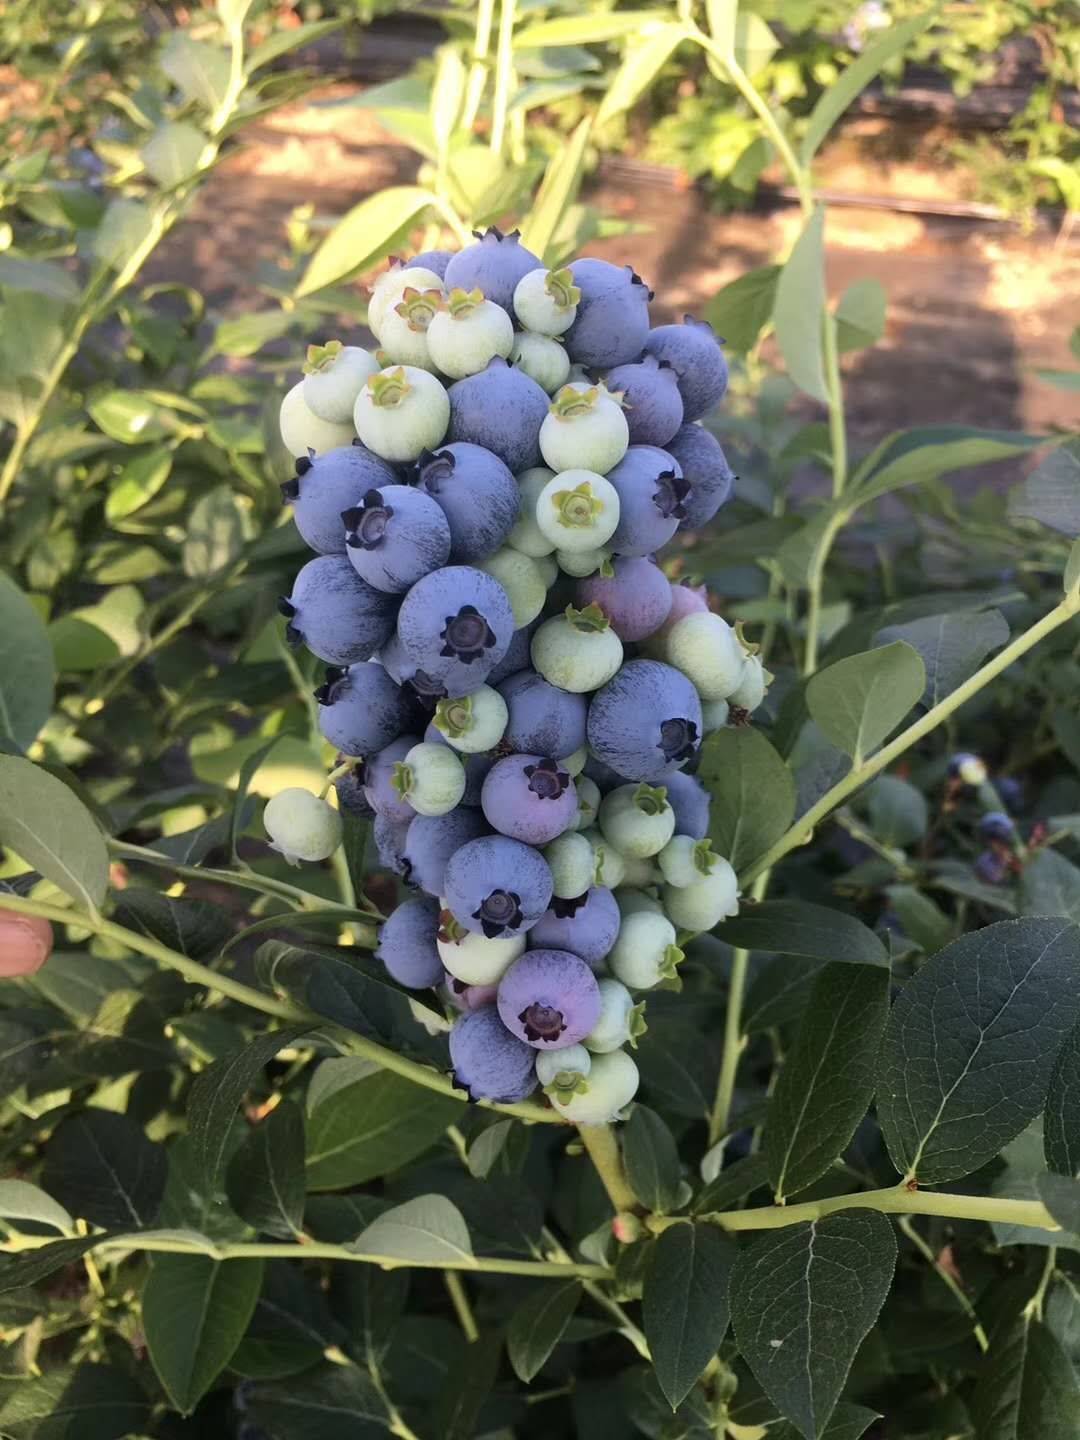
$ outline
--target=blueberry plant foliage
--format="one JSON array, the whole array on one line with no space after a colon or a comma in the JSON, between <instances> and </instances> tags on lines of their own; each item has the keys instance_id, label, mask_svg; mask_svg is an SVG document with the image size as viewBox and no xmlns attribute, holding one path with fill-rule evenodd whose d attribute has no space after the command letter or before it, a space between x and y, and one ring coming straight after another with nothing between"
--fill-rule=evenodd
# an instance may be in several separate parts
<instances>
[{"instance_id":1,"label":"blueberry plant foliage","mask_svg":"<svg viewBox=\"0 0 1080 1440\"><path fill-rule=\"evenodd\" d=\"M1080 719L1076 706L1080 462L1075 437L949 427L892 433L865 457L847 455L841 356L881 337L884 299L866 284L829 302L812 164L818 142L897 42L826 93L797 144L757 94L736 57L734 6L676 22L753 107L799 194L805 225L789 256L726 287L710 310L726 352L701 324L651 325L644 280L589 256L570 263L588 128L551 160L519 238L467 228L477 216L446 175L367 200L314 243L307 216L289 220L290 259L258 279L267 308L222 321L192 293L138 277L243 119L308 82L264 70L286 44L259 34L249 5L223 2L194 29L169 32L121 111L132 130L99 146L107 188L47 148L8 163L3 197L14 242L1 257L4 569L0 590L0 965L0 1149L0 1434L104 1439L517 1436L1072 1436L1080 1413ZM507 75L479 89L496 171L509 155ZM1017 466L1007 492L992 483L994 461ZM976 467L981 484L954 491L947 477Z\"/></svg>"}]
</instances>

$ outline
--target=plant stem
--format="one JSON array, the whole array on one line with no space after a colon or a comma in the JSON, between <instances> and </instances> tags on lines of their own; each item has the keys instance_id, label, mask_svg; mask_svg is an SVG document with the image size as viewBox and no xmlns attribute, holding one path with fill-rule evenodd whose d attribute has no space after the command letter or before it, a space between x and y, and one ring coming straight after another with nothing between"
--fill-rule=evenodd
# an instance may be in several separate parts
<instances>
[{"instance_id":1,"label":"plant stem","mask_svg":"<svg viewBox=\"0 0 1080 1440\"><path fill-rule=\"evenodd\" d=\"M467 1343L474 1343L479 1337L479 1331L462 1280L456 1271L446 1270L444 1274L444 1281L454 1309Z\"/></svg>"},{"instance_id":2,"label":"plant stem","mask_svg":"<svg viewBox=\"0 0 1080 1440\"><path fill-rule=\"evenodd\" d=\"M494 16L495 0L477 0L475 32L472 62L470 68L461 120L461 128L469 132L473 129L483 95L486 79L486 61L489 49Z\"/></svg>"},{"instance_id":3,"label":"plant stem","mask_svg":"<svg viewBox=\"0 0 1080 1440\"><path fill-rule=\"evenodd\" d=\"M224 870L208 867L187 866L151 849L121 841L108 839L109 851L118 858L165 869L187 879L209 880L260 893L270 897L287 901L300 909L311 910L326 908L330 903L302 889L249 870L241 871ZM370 912L357 911L362 918L376 919L381 918Z\"/></svg>"},{"instance_id":4,"label":"plant stem","mask_svg":"<svg viewBox=\"0 0 1080 1440\"><path fill-rule=\"evenodd\" d=\"M985 1330L971 1301L953 1275L940 1263L931 1246L919 1233L911 1216L905 1215L898 1221L899 1227L930 1265L952 1294L972 1322L972 1331L981 1351L985 1354L989 1349L989 1341Z\"/></svg>"},{"instance_id":5,"label":"plant stem","mask_svg":"<svg viewBox=\"0 0 1080 1440\"><path fill-rule=\"evenodd\" d=\"M583 1278L582 1287L594 1302L617 1322L620 1332L635 1349L642 1359L651 1362L651 1355L647 1339L639 1327L634 1324L620 1304L609 1296L593 1281ZM570 1262L571 1257L550 1229L545 1226L540 1235L555 1259Z\"/></svg>"},{"instance_id":6,"label":"plant stem","mask_svg":"<svg viewBox=\"0 0 1080 1440\"><path fill-rule=\"evenodd\" d=\"M771 868L784 856L810 839L816 826L850 795L931 732L990 682L1052 632L1075 617L1080 609L1080 590L1079 586L1040 620L1027 629L954 691L874 755L857 765L802 816L761 856L739 877L743 887Z\"/></svg>"},{"instance_id":7,"label":"plant stem","mask_svg":"<svg viewBox=\"0 0 1080 1440\"><path fill-rule=\"evenodd\" d=\"M723 1049L715 1099L709 1122L709 1147L715 1145L728 1130L738 1065L745 1043L745 1038L742 1033L741 1014L749 961L749 950L735 949L733 955L725 1022ZM756 902L764 897L770 875L765 871L758 876L752 888L751 897Z\"/></svg>"},{"instance_id":8,"label":"plant stem","mask_svg":"<svg viewBox=\"0 0 1080 1440\"><path fill-rule=\"evenodd\" d=\"M489 143L491 151L496 155L501 155L504 147L508 105L513 84L513 35L516 7L516 0L501 0L496 59L495 82L492 111L492 125Z\"/></svg>"},{"instance_id":9,"label":"plant stem","mask_svg":"<svg viewBox=\"0 0 1080 1440\"><path fill-rule=\"evenodd\" d=\"M847 478L847 448L843 391L840 374L836 319L826 310L823 329L823 351L832 458L832 493L835 500L842 494Z\"/></svg>"},{"instance_id":10,"label":"plant stem","mask_svg":"<svg viewBox=\"0 0 1080 1440\"><path fill-rule=\"evenodd\" d=\"M1042 1320L1045 1297L1056 1266L1056 1247L1051 1245L1047 1249L1042 1273L1037 1290L1025 1308L1028 1315L1040 1321Z\"/></svg>"},{"instance_id":11,"label":"plant stem","mask_svg":"<svg viewBox=\"0 0 1080 1440\"><path fill-rule=\"evenodd\" d=\"M627 1178L620 1151L616 1132L610 1124L580 1126L579 1131L583 1145L591 1160L616 1212L639 1210L640 1206Z\"/></svg>"}]
</instances>

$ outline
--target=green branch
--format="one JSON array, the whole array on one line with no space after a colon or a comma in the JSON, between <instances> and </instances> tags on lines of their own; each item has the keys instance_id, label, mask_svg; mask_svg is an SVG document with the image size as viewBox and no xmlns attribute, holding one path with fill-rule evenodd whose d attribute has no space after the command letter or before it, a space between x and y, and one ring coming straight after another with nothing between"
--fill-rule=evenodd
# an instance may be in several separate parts
<instances>
[{"instance_id":1,"label":"green branch","mask_svg":"<svg viewBox=\"0 0 1080 1440\"><path fill-rule=\"evenodd\" d=\"M593 1164L616 1212L640 1210L640 1205L629 1183L623 1163L615 1130L610 1124L580 1125L579 1131L583 1145Z\"/></svg>"},{"instance_id":2,"label":"green branch","mask_svg":"<svg viewBox=\"0 0 1080 1440\"><path fill-rule=\"evenodd\" d=\"M738 1064L746 1041L742 1031L742 1008L748 971L749 950L736 949L733 954L725 1021L723 1049L715 1099L709 1122L708 1146L716 1145L727 1132L733 1100ZM758 876L751 891L751 898L755 903L763 898L768 884L769 875L766 870Z\"/></svg>"}]
</instances>

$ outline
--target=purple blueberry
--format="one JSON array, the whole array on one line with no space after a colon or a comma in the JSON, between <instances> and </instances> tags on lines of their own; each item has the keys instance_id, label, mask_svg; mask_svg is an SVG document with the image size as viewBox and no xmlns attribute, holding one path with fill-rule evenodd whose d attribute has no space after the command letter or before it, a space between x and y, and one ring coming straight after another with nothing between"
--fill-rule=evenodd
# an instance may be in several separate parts
<instances>
[{"instance_id":1,"label":"purple blueberry","mask_svg":"<svg viewBox=\"0 0 1080 1440\"><path fill-rule=\"evenodd\" d=\"M502 834L531 845L544 845L557 837L573 824L577 814L577 797L576 788L568 772L553 758L527 754L514 754L496 762L485 779L481 795L482 809L489 823Z\"/></svg>"},{"instance_id":2,"label":"purple blueberry","mask_svg":"<svg viewBox=\"0 0 1080 1440\"><path fill-rule=\"evenodd\" d=\"M467 1091L473 1100L487 1099L507 1103L524 1100L537 1086L534 1050L508 1031L502 1022L495 1006L489 1005L463 1015L454 1023L449 1036L450 1055L456 1083Z\"/></svg>"},{"instance_id":3,"label":"purple blueberry","mask_svg":"<svg viewBox=\"0 0 1080 1440\"><path fill-rule=\"evenodd\" d=\"M450 417L446 440L452 443L463 442L475 444L493 453L515 474L540 464L539 429L549 410L549 397L539 385L521 370L496 357L481 372L456 382L449 387Z\"/></svg>"},{"instance_id":4,"label":"purple blueberry","mask_svg":"<svg viewBox=\"0 0 1080 1440\"><path fill-rule=\"evenodd\" d=\"M1010 863L1008 857L988 848L977 856L973 866L976 876L985 883L991 885L1004 885L1008 879L1010 871Z\"/></svg>"},{"instance_id":5,"label":"purple blueberry","mask_svg":"<svg viewBox=\"0 0 1080 1440\"><path fill-rule=\"evenodd\" d=\"M335 783L339 811L343 814L358 819L373 819L377 813L367 799L364 788L363 766L359 766L338 777Z\"/></svg>"},{"instance_id":6,"label":"purple blueberry","mask_svg":"<svg viewBox=\"0 0 1080 1440\"><path fill-rule=\"evenodd\" d=\"M449 525L451 539L450 562L457 564L468 564L488 558L504 544L518 518L520 507L520 491L513 474L498 456L478 445L466 443L445 445L432 454L422 456L415 469L418 489L430 496L442 510Z\"/></svg>"},{"instance_id":7,"label":"purple blueberry","mask_svg":"<svg viewBox=\"0 0 1080 1440\"><path fill-rule=\"evenodd\" d=\"M675 372L683 403L684 417L687 422L698 419L720 403L727 388L728 368L720 343L710 324L686 314L683 325L665 325L650 331L644 346L646 352L671 365Z\"/></svg>"},{"instance_id":8,"label":"purple blueberry","mask_svg":"<svg viewBox=\"0 0 1080 1440\"><path fill-rule=\"evenodd\" d=\"M499 982L497 1001L498 1013L505 1027L535 1049L560 1049L580 1042L595 1026L600 1016L601 998L595 975L584 960L568 951L552 949L529 950L510 966Z\"/></svg>"},{"instance_id":9,"label":"purple blueberry","mask_svg":"<svg viewBox=\"0 0 1080 1440\"><path fill-rule=\"evenodd\" d=\"M717 439L699 424L684 424L665 447L681 468L683 476L689 486L689 492L683 499L684 517L679 525L684 531L702 528L732 496L736 478Z\"/></svg>"},{"instance_id":10,"label":"purple blueberry","mask_svg":"<svg viewBox=\"0 0 1080 1440\"><path fill-rule=\"evenodd\" d=\"M451 566L435 571L418 581L406 595L398 615L397 634L403 649L427 680L443 687L450 696L466 695L485 682L490 671L505 654L514 631L513 613L506 592L489 574L471 567Z\"/></svg>"},{"instance_id":11,"label":"purple blueberry","mask_svg":"<svg viewBox=\"0 0 1080 1440\"><path fill-rule=\"evenodd\" d=\"M383 749L416 722L417 707L414 697L396 683L379 663L367 662L344 669L333 667L327 670L325 682L314 692L319 705L319 724L322 735L346 756L369 756Z\"/></svg>"},{"instance_id":12,"label":"purple blueberry","mask_svg":"<svg viewBox=\"0 0 1080 1440\"><path fill-rule=\"evenodd\" d=\"M352 445L330 450L312 458L302 457L296 461L296 476L281 486L283 498L292 505L295 524L301 536L309 547L321 554L344 554L346 546L342 512L359 503L366 492L374 487L396 484L398 477L393 467L356 441Z\"/></svg>"},{"instance_id":13,"label":"purple blueberry","mask_svg":"<svg viewBox=\"0 0 1080 1440\"><path fill-rule=\"evenodd\" d=\"M409 825L403 856L407 869L408 883L435 897L442 895L447 864L451 856L466 843L489 833L490 828L479 810L463 805L450 812L439 816L416 816Z\"/></svg>"},{"instance_id":14,"label":"purple blueberry","mask_svg":"<svg viewBox=\"0 0 1080 1440\"><path fill-rule=\"evenodd\" d=\"M510 938L531 929L548 907L552 896L552 876L546 861L535 848L502 835L492 835L473 840L460 848L448 862L445 874L445 896L448 907L459 923L469 930L493 938Z\"/></svg>"},{"instance_id":15,"label":"purple blueberry","mask_svg":"<svg viewBox=\"0 0 1080 1440\"><path fill-rule=\"evenodd\" d=\"M608 544L616 554L638 557L653 554L673 537L686 513L684 505L689 487L676 460L666 451L655 446L631 445L621 461L606 476L619 495L619 523Z\"/></svg>"},{"instance_id":16,"label":"purple blueberry","mask_svg":"<svg viewBox=\"0 0 1080 1440\"><path fill-rule=\"evenodd\" d=\"M628 783L628 778L590 752L586 761L583 773L594 782L600 791L605 794L611 790Z\"/></svg>"},{"instance_id":17,"label":"purple blueberry","mask_svg":"<svg viewBox=\"0 0 1080 1440\"><path fill-rule=\"evenodd\" d=\"M668 619L672 606L672 585L653 559L645 557L620 556L613 563L614 574L608 578L599 573L578 582L576 603L580 609L595 603L607 617L612 629L623 642L639 641L654 633Z\"/></svg>"},{"instance_id":18,"label":"purple blueberry","mask_svg":"<svg viewBox=\"0 0 1080 1440\"><path fill-rule=\"evenodd\" d=\"M424 268L443 278L450 261L454 258L455 252L440 250L429 250L418 254L405 262L403 268Z\"/></svg>"},{"instance_id":19,"label":"purple blueberry","mask_svg":"<svg viewBox=\"0 0 1080 1440\"><path fill-rule=\"evenodd\" d=\"M981 838L988 841L994 841L1010 845L1016 838L1016 828L1012 819L1004 812L992 811L983 814L978 823L978 833Z\"/></svg>"},{"instance_id":20,"label":"purple blueberry","mask_svg":"<svg viewBox=\"0 0 1080 1440\"><path fill-rule=\"evenodd\" d=\"M439 925L439 907L437 902L427 897L417 897L405 901L394 909L379 929L379 943L374 955L383 962L390 976L400 984L412 989L424 989L437 985L442 980L443 970L436 943Z\"/></svg>"},{"instance_id":21,"label":"purple blueberry","mask_svg":"<svg viewBox=\"0 0 1080 1440\"><path fill-rule=\"evenodd\" d=\"M677 834L690 836L697 840L703 839L709 833L710 813L710 803L708 793L696 778L681 771L676 771L665 778L664 785L667 792L667 800L675 815L675 830Z\"/></svg>"},{"instance_id":22,"label":"purple blueberry","mask_svg":"<svg viewBox=\"0 0 1080 1440\"><path fill-rule=\"evenodd\" d=\"M396 683L410 690L427 713L434 711L437 701L447 695L446 687L439 678L427 675L405 650L396 632L380 649L377 658Z\"/></svg>"},{"instance_id":23,"label":"purple blueberry","mask_svg":"<svg viewBox=\"0 0 1080 1440\"><path fill-rule=\"evenodd\" d=\"M520 242L520 231L505 234L493 226L482 232L476 232L476 241L451 257L443 276L447 288L480 289L486 298L513 315L512 303L515 287L525 274L542 267L542 262Z\"/></svg>"},{"instance_id":24,"label":"purple blueberry","mask_svg":"<svg viewBox=\"0 0 1080 1440\"><path fill-rule=\"evenodd\" d=\"M291 645L302 643L319 658L332 666L345 666L368 660L393 632L397 607L396 598L377 590L361 578L345 555L316 556L301 568L295 579L291 596L279 600L278 609L287 618L286 637Z\"/></svg>"},{"instance_id":25,"label":"purple blueberry","mask_svg":"<svg viewBox=\"0 0 1080 1440\"><path fill-rule=\"evenodd\" d=\"M394 484L367 491L360 504L342 512L349 559L362 578L379 590L395 595L401 595L424 576L444 565L449 557L451 545L450 527L440 506L427 494L412 487Z\"/></svg>"},{"instance_id":26,"label":"purple blueberry","mask_svg":"<svg viewBox=\"0 0 1080 1440\"><path fill-rule=\"evenodd\" d=\"M619 932L621 920L619 907L611 890L602 886L597 886L572 899L553 898L551 907L529 934L529 947L569 951L580 957L592 968L597 968L613 947Z\"/></svg>"},{"instance_id":27,"label":"purple blueberry","mask_svg":"<svg viewBox=\"0 0 1080 1440\"><path fill-rule=\"evenodd\" d=\"M490 672L486 683L495 689L502 681L529 667L531 660L531 641L539 620L514 632L506 653Z\"/></svg>"},{"instance_id":28,"label":"purple blueberry","mask_svg":"<svg viewBox=\"0 0 1080 1440\"><path fill-rule=\"evenodd\" d=\"M595 755L631 781L659 782L692 757L700 746L702 734L702 708L696 688L680 671L660 662L639 659L628 662L591 700L587 724L588 744Z\"/></svg>"},{"instance_id":29,"label":"purple blueberry","mask_svg":"<svg viewBox=\"0 0 1080 1440\"><path fill-rule=\"evenodd\" d=\"M650 354L635 363L617 366L606 374L604 382L608 390L622 393L631 444L663 446L673 437L683 422L683 404L675 371L668 363Z\"/></svg>"},{"instance_id":30,"label":"purple blueberry","mask_svg":"<svg viewBox=\"0 0 1080 1440\"><path fill-rule=\"evenodd\" d=\"M407 833L408 825L392 820L378 813L373 823L372 832L380 864L384 868L399 876L404 877L405 867L403 856Z\"/></svg>"},{"instance_id":31,"label":"purple blueberry","mask_svg":"<svg viewBox=\"0 0 1080 1440\"><path fill-rule=\"evenodd\" d=\"M516 752L549 755L562 760L585 745L587 704L584 695L564 691L531 670L522 670L500 683L498 690L508 707L508 719L503 738L506 745Z\"/></svg>"},{"instance_id":32,"label":"purple blueberry","mask_svg":"<svg viewBox=\"0 0 1080 1440\"><path fill-rule=\"evenodd\" d=\"M364 768L365 797L377 814L396 824L407 826L415 816L415 811L393 786L393 779L396 765L404 761L405 757L414 746L420 743L419 736L403 734L366 760Z\"/></svg>"},{"instance_id":33,"label":"purple blueberry","mask_svg":"<svg viewBox=\"0 0 1080 1440\"><path fill-rule=\"evenodd\" d=\"M605 369L635 362L643 351L649 332L649 303L653 294L629 266L619 267L601 259L585 258L574 262L569 266L575 285L582 291L575 319L563 337L571 360L585 366Z\"/></svg>"}]
</instances>

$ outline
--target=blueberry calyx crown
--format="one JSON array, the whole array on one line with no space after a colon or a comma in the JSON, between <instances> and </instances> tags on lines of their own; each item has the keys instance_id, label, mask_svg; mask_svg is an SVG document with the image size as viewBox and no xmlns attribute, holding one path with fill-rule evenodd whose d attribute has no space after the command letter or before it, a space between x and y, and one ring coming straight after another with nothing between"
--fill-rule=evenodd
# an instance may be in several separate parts
<instances>
[{"instance_id":1,"label":"blueberry calyx crown","mask_svg":"<svg viewBox=\"0 0 1080 1440\"><path fill-rule=\"evenodd\" d=\"M435 315L443 305L443 298L441 292L435 289L421 290L408 286L404 291L402 300L394 308L395 312L405 320L409 329L417 333L425 333Z\"/></svg>"},{"instance_id":2,"label":"blueberry calyx crown","mask_svg":"<svg viewBox=\"0 0 1080 1440\"><path fill-rule=\"evenodd\" d=\"M295 477L281 483L279 488L283 499L286 503L293 503L300 499L300 490L299 477Z\"/></svg>"},{"instance_id":3,"label":"blueberry calyx crown","mask_svg":"<svg viewBox=\"0 0 1080 1440\"><path fill-rule=\"evenodd\" d=\"M445 616L445 627L439 637L445 642L439 655L456 658L467 665L483 657L485 651L495 645L496 637L488 621L475 606L468 604L461 607L457 614Z\"/></svg>"},{"instance_id":4,"label":"blueberry calyx crown","mask_svg":"<svg viewBox=\"0 0 1080 1440\"><path fill-rule=\"evenodd\" d=\"M654 299L655 293L652 289L647 287L646 283L640 275L629 266L625 269L630 270L631 285L640 286L646 289L648 301L650 302Z\"/></svg>"},{"instance_id":5,"label":"blueberry calyx crown","mask_svg":"<svg viewBox=\"0 0 1080 1440\"><path fill-rule=\"evenodd\" d=\"M632 798L632 803L637 810L648 816L655 816L661 814L667 807L667 791L665 787L653 787L643 781L636 789Z\"/></svg>"},{"instance_id":6,"label":"blueberry calyx crown","mask_svg":"<svg viewBox=\"0 0 1080 1440\"><path fill-rule=\"evenodd\" d=\"M658 974L664 979L675 979L677 968L685 958L685 952L677 945L671 943L665 950L658 969Z\"/></svg>"},{"instance_id":7,"label":"blueberry calyx crown","mask_svg":"<svg viewBox=\"0 0 1080 1440\"><path fill-rule=\"evenodd\" d=\"M327 706L333 704L337 699L340 682L347 677L348 671L346 667L328 666L325 672L324 682L313 691L314 697L320 705Z\"/></svg>"},{"instance_id":8,"label":"blueberry calyx crown","mask_svg":"<svg viewBox=\"0 0 1080 1440\"><path fill-rule=\"evenodd\" d=\"M521 231L517 228L510 232L503 232L499 227L492 225L483 230L473 230L473 234L476 239L481 241L510 242L516 243L520 240Z\"/></svg>"},{"instance_id":9,"label":"blueberry calyx crown","mask_svg":"<svg viewBox=\"0 0 1080 1440\"><path fill-rule=\"evenodd\" d=\"M549 407L549 412L557 418L562 420L575 418L592 413L596 408L601 398L602 390L599 384L584 390L567 383L556 394Z\"/></svg>"},{"instance_id":10,"label":"blueberry calyx crown","mask_svg":"<svg viewBox=\"0 0 1080 1440\"><path fill-rule=\"evenodd\" d=\"M424 450L414 466L413 475L416 484L430 495L437 495L445 482L450 479L456 469L456 458L450 450L434 451Z\"/></svg>"},{"instance_id":11,"label":"blueberry calyx crown","mask_svg":"<svg viewBox=\"0 0 1080 1440\"><path fill-rule=\"evenodd\" d=\"M630 1013L628 1024L628 1040L631 1048L636 1049L639 1040L646 1033L648 1026L645 1017L645 1002L641 1001L633 1007Z\"/></svg>"},{"instance_id":12,"label":"blueberry calyx crown","mask_svg":"<svg viewBox=\"0 0 1080 1440\"><path fill-rule=\"evenodd\" d=\"M557 513L558 523L569 528L584 529L592 527L596 518L604 509L603 501L593 496L591 482L583 481L572 490L563 490L555 492L552 496L552 503Z\"/></svg>"},{"instance_id":13,"label":"blueberry calyx crown","mask_svg":"<svg viewBox=\"0 0 1080 1440\"><path fill-rule=\"evenodd\" d=\"M610 622L598 604L594 602L581 609L577 609L572 605L568 605L564 613L567 622L572 628L581 633L601 632L610 628Z\"/></svg>"},{"instance_id":14,"label":"blueberry calyx crown","mask_svg":"<svg viewBox=\"0 0 1080 1440\"><path fill-rule=\"evenodd\" d=\"M472 724L472 702L470 696L453 698L443 698L438 701L433 722L439 731L450 738L457 739L468 733Z\"/></svg>"},{"instance_id":15,"label":"blueberry calyx crown","mask_svg":"<svg viewBox=\"0 0 1080 1440\"><path fill-rule=\"evenodd\" d=\"M393 789L402 799L406 799L413 790L415 783L415 775L412 767L403 761L394 763L391 782Z\"/></svg>"},{"instance_id":16,"label":"blueberry calyx crown","mask_svg":"<svg viewBox=\"0 0 1080 1440\"><path fill-rule=\"evenodd\" d=\"M396 408L407 396L411 390L403 365L391 369L382 371L371 377L367 384L373 404L381 408Z\"/></svg>"},{"instance_id":17,"label":"blueberry calyx crown","mask_svg":"<svg viewBox=\"0 0 1080 1440\"><path fill-rule=\"evenodd\" d=\"M514 933L520 928L524 918L521 908L519 894L499 888L491 891L472 915L473 919L480 921L482 931L486 938L497 938L505 932Z\"/></svg>"},{"instance_id":18,"label":"blueberry calyx crown","mask_svg":"<svg viewBox=\"0 0 1080 1440\"><path fill-rule=\"evenodd\" d=\"M563 1013L554 1007L538 1001L526 1007L518 1016L519 1021L523 1026L526 1038L531 1042L539 1040L549 1044L558 1040L566 1028Z\"/></svg>"},{"instance_id":19,"label":"blueberry calyx crown","mask_svg":"<svg viewBox=\"0 0 1080 1440\"><path fill-rule=\"evenodd\" d=\"M557 271L550 271L545 280L545 290L558 308L568 309L577 305L581 298L581 290L574 282L572 271L567 266Z\"/></svg>"},{"instance_id":20,"label":"blueberry calyx crown","mask_svg":"<svg viewBox=\"0 0 1080 1440\"><path fill-rule=\"evenodd\" d=\"M551 903L551 908L556 917L561 919L572 918L588 901L588 890L578 896L567 898L554 897Z\"/></svg>"},{"instance_id":21,"label":"blueberry calyx crown","mask_svg":"<svg viewBox=\"0 0 1080 1440\"><path fill-rule=\"evenodd\" d=\"M567 1104L575 1094L584 1094L588 1092L589 1086L586 1076L580 1072L568 1070L562 1070L557 1072L550 1083L544 1087L544 1093L563 1104Z\"/></svg>"},{"instance_id":22,"label":"blueberry calyx crown","mask_svg":"<svg viewBox=\"0 0 1080 1440\"><path fill-rule=\"evenodd\" d=\"M695 868L705 876L710 875L720 857L713 852L711 839L707 837L695 843L692 853L692 862Z\"/></svg>"},{"instance_id":23,"label":"blueberry calyx crown","mask_svg":"<svg viewBox=\"0 0 1080 1440\"><path fill-rule=\"evenodd\" d=\"M360 506L342 512L341 517L346 529L346 543L350 548L375 549L385 541L388 523L396 511L384 503L381 491L371 488L364 495Z\"/></svg>"},{"instance_id":24,"label":"blueberry calyx crown","mask_svg":"<svg viewBox=\"0 0 1080 1440\"><path fill-rule=\"evenodd\" d=\"M542 799L554 800L560 798L568 788L570 781L569 773L559 769L558 763L552 758L544 758L533 764L524 766L524 773L529 781L529 791Z\"/></svg>"},{"instance_id":25,"label":"blueberry calyx crown","mask_svg":"<svg viewBox=\"0 0 1080 1440\"><path fill-rule=\"evenodd\" d=\"M697 723L685 717L671 717L661 722L659 746L667 761L683 761L689 759L696 751L699 738Z\"/></svg>"},{"instance_id":26,"label":"blueberry calyx crown","mask_svg":"<svg viewBox=\"0 0 1080 1440\"><path fill-rule=\"evenodd\" d=\"M484 292L477 287L470 291L458 287L452 289L446 300L442 302L441 308L445 308L452 319L466 319L485 303Z\"/></svg>"},{"instance_id":27,"label":"blueberry calyx crown","mask_svg":"<svg viewBox=\"0 0 1080 1440\"><path fill-rule=\"evenodd\" d=\"M446 698L447 692L445 686L422 669L418 669L404 681L421 700L436 700Z\"/></svg>"},{"instance_id":28,"label":"blueberry calyx crown","mask_svg":"<svg viewBox=\"0 0 1080 1440\"><path fill-rule=\"evenodd\" d=\"M657 488L652 497L653 502L664 517L682 519L686 517L685 501L690 492L691 486L685 478L676 475L675 470L663 470L656 477Z\"/></svg>"},{"instance_id":29,"label":"blueberry calyx crown","mask_svg":"<svg viewBox=\"0 0 1080 1440\"><path fill-rule=\"evenodd\" d=\"M288 619L292 619L296 616L297 612L296 608L289 597L282 596L277 599L277 607L279 614Z\"/></svg>"},{"instance_id":30,"label":"blueberry calyx crown","mask_svg":"<svg viewBox=\"0 0 1080 1440\"><path fill-rule=\"evenodd\" d=\"M303 367L303 375L309 375L318 374L331 369L344 349L343 343L338 340L331 340L321 346L312 344L307 347L305 363Z\"/></svg>"}]
</instances>

